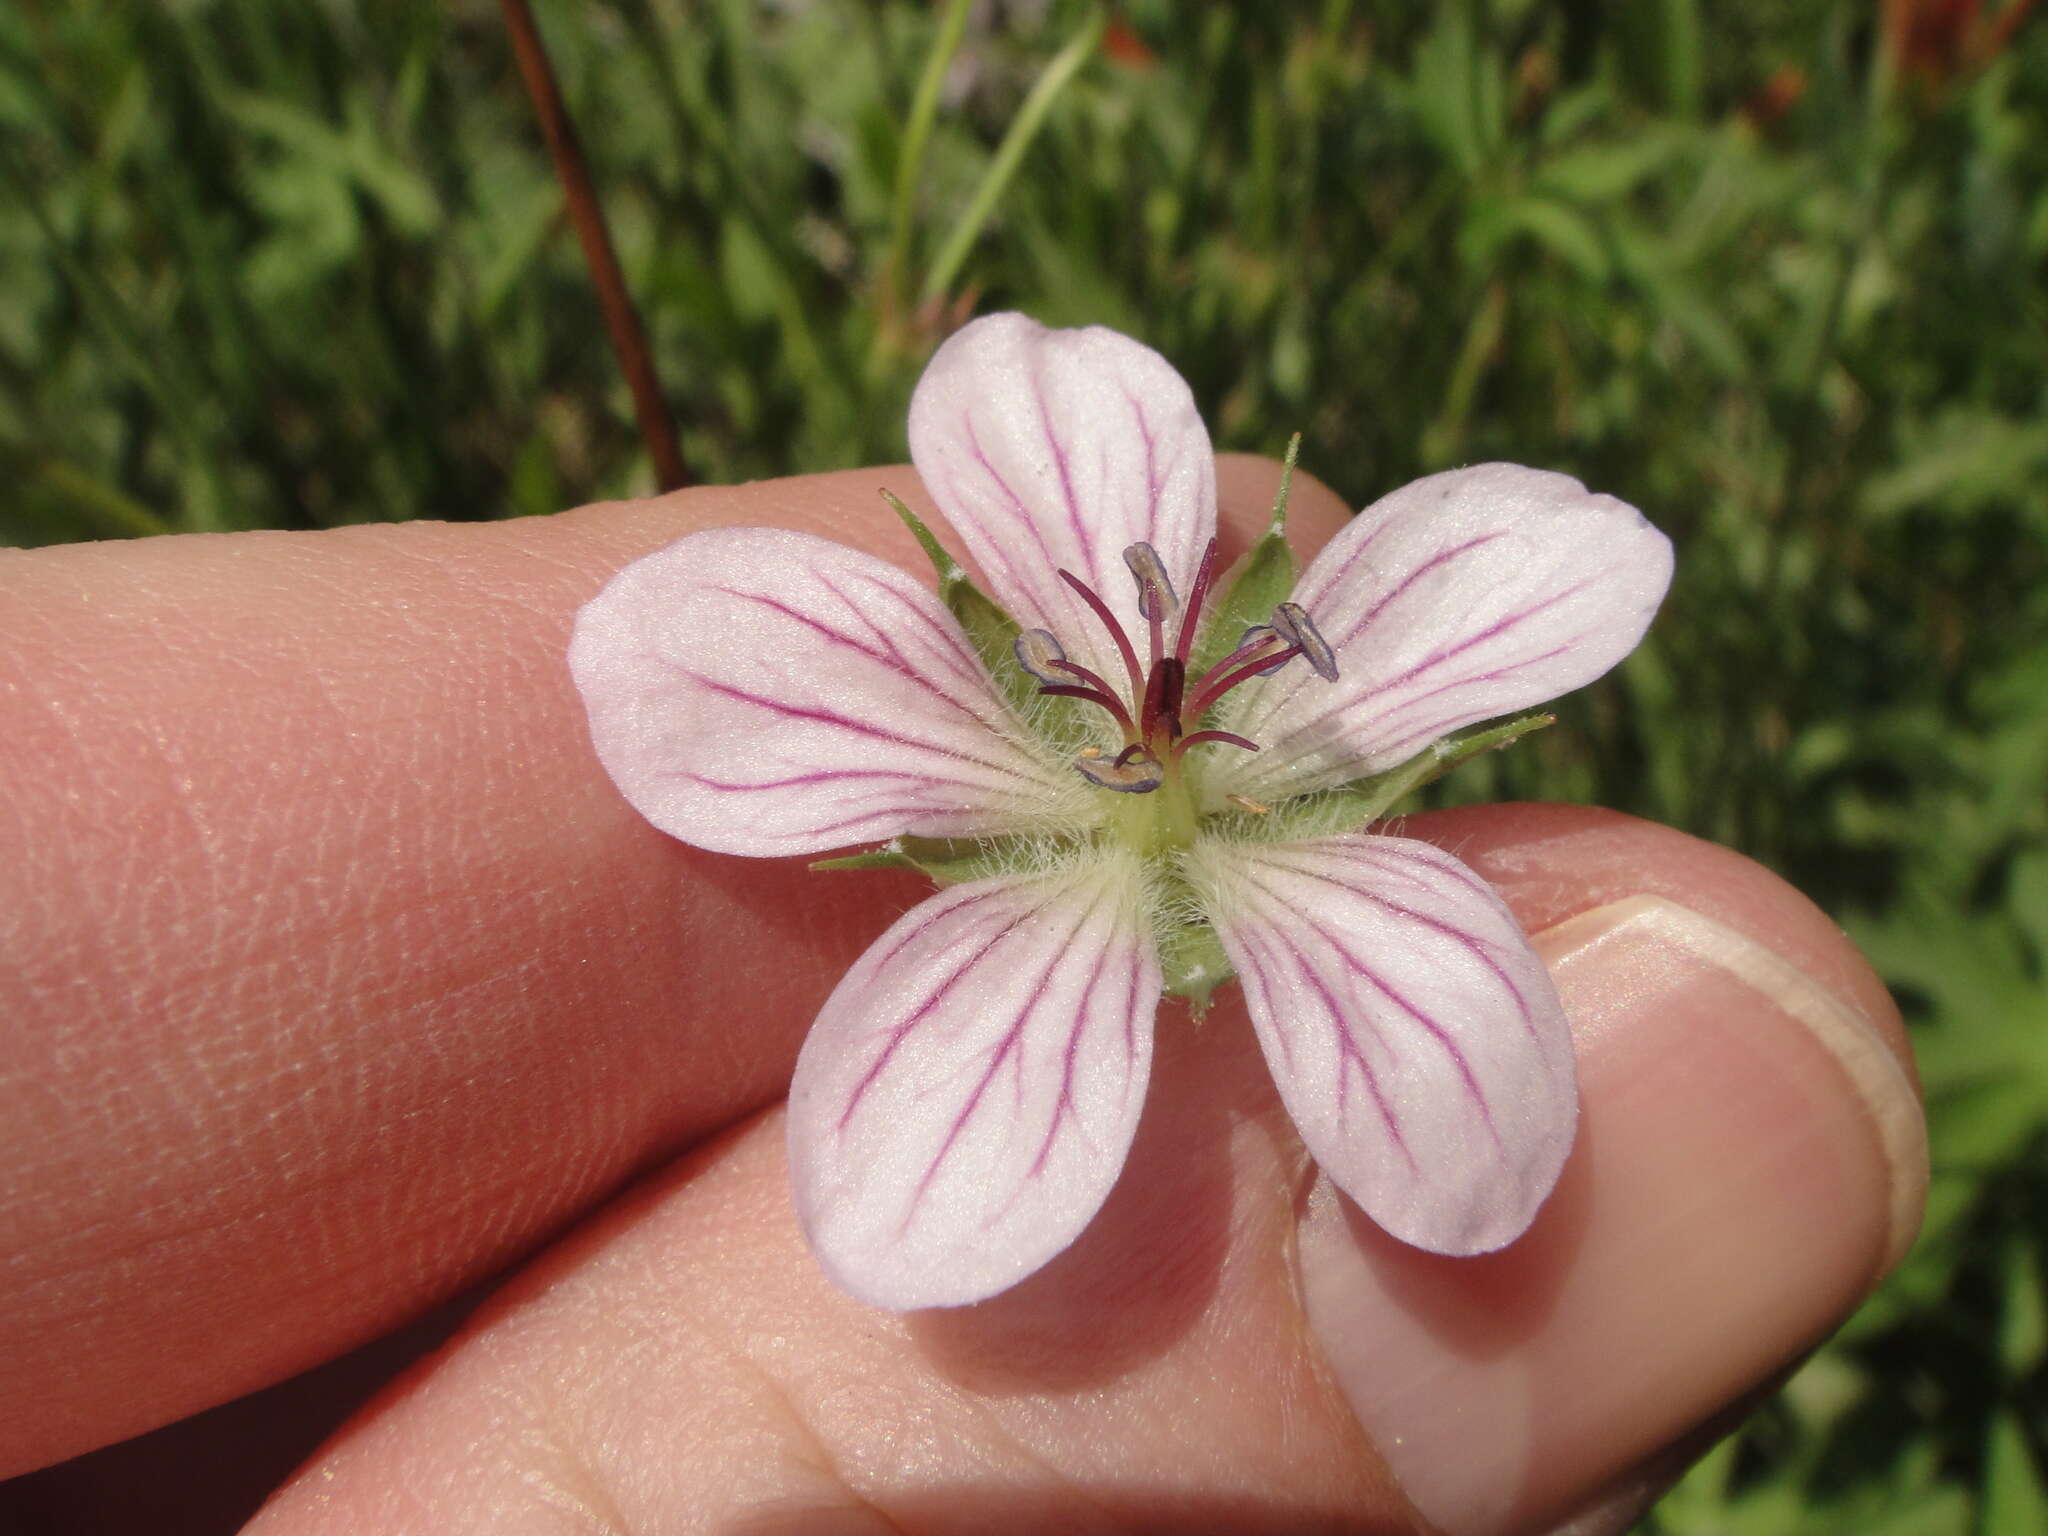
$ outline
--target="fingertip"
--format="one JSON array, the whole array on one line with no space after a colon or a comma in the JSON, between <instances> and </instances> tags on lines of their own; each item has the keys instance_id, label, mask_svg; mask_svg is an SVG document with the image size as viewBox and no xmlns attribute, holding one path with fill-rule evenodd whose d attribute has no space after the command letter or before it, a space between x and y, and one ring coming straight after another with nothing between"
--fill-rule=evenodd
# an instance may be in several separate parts
<instances>
[{"instance_id":1,"label":"fingertip","mask_svg":"<svg viewBox=\"0 0 2048 1536\"><path fill-rule=\"evenodd\" d=\"M1556 1192L1527 1237L1494 1257L1454 1265L1392 1245L1327 1193L1314 1202L1300 1244L1307 1311L1341 1385L1410 1497L1437 1526L1461 1536L1521 1528L1566 1509L1760 1382L1836 1324L1898 1259L1916 1226L1926 1175L1924 1132L1911 1080L1895 1051L1891 1010L1858 1005L1867 970L1825 918L1758 865L1630 818L1550 807L1498 807L1410 819L1403 831L1447 844L1501 887L1551 967L1572 1022L1583 1100L1581 1136Z\"/></svg>"},{"instance_id":2,"label":"fingertip","mask_svg":"<svg viewBox=\"0 0 2048 1536\"><path fill-rule=\"evenodd\" d=\"M1598 807L1514 801L1423 813L1401 819L1400 833L1436 843L1459 856L1498 889L1532 934L1607 903L1642 894L1666 897L1756 940L1847 1003L1882 1037L1908 1076L1914 1073L1911 1051L1896 1003L1869 963L1840 927L1804 894L1765 866L1730 849L1661 824Z\"/></svg>"}]
</instances>

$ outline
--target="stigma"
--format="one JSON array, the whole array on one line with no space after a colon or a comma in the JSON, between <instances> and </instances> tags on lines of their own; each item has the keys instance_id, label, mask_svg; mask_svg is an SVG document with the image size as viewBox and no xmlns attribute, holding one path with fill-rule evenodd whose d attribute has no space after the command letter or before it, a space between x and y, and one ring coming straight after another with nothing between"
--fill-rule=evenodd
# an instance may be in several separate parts
<instances>
[{"instance_id":1,"label":"stigma","mask_svg":"<svg viewBox=\"0 0 2048 1536\"><path fill-rule=\"evenodd\" d=\"M1259 745L1245 737L1202 725L1205 718L1226 695L1249 681L1273 675L1299 657L1326 682L1339 676L1333 651L1300 604L1279 603L1268 623L1249 627L1231 652L1190 680L1188 658L1215 575L1218 543L1211 539L1183 604L1155 548L1141 541L1126 548L1122 556L1138 588L1138 608L1145 625L1143 653L1098 593L1067 569L1057 573L1099 619L1124 666L1126 688L1120 689L1095 671L1072 661L1051 631L1036 628L1019 633L1013 648L1019 666L1038 683L1040 695L1079 699L1105 710L1124 738L1120 752L1086 749L1073 764L1095 786L1123 793L1149 793L1177 774L1182 757L1193 745L1218 744L1256 752Z\"/></svg>"}]
</instances>

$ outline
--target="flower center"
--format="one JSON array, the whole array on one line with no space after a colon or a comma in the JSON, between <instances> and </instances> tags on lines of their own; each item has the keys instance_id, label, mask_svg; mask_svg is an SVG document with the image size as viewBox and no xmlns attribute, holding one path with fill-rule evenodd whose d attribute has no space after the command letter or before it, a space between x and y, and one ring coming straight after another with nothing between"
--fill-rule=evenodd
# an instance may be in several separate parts
<instances>
[{"instance_id":1,"label":"flower center","mask_svg":"<svg viewBox=\"0 0 2048 1536\"><path fill-rule=\"evenodd\" d=\"M1189 747L1214 743L1257 752L1257 743L1225 730L1199 728L1204 718L1224 696L1250 679L1271 675L1301 656L1320 677L1333 682L1338 674L1333 653L1301 606L1287 601L1275 607L1269 623L1248 628L1234 649L1190 681L1187 660L1216 573L1217 543L1210 540L1185 604L1180 604L1160 557L1149 543L1132 544L1123 556L1138 586L1140 612L1147 624L1145 664L1129 634L1100 596L1069 570L1057 572L1098 617L1123 660L1130 690L1124 695L1097 673L1070 660L1052 633L1039 628L1020 633L1014 647L1018 663L1039 682L1041 695L1082 699L1107 711L1122 732L1123 748L1113 754L1091 747L1074 760L1077 771L1098 787L1133 794L1150 793L1178 775L1181 760ZM1167 631L1178 620L1171 649L1167 647Z\"/></svg>"}]
</instances>

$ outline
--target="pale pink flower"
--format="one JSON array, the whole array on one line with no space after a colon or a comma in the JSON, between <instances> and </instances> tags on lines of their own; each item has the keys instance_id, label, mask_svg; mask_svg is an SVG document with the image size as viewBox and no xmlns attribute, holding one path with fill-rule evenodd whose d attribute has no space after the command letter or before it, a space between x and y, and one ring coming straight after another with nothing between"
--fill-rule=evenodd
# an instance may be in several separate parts
<instances>
[{"instance_id":1,"label":"pale pink flower","mask_svg":"<svg viewBox=\"0 0 2048 1536\"><path fill-rule=\"evenodd\" d=\"M914 394L909 442L926 487L1019 630L993 628L956 578L942 597L875 557L803 533L755 528L702 531L624 569L580 614L570 656L600 758L626 797L658 827L699 847L745 856L809 855L870 842L954 882L891 925L830 995L802 1051L790 1091L788 1139L797 1214L822 1266L851 1294L892 1309L970 1303L1016 1284L1070 1244L1099 1209L1123 1166L1144 1097L1161 991L1202 998L1233 969L1282 1099L1317 1163L1372 1218L1405 1242L1450 1255L1490 1251L1522 1234L1555 1182L1577 1125L1573 1053L1556 991L1508 909L1484 881L1443 850L1364 827L1449 750L1446 737L1592 682L1635 647L1669 583L1670 545L1632 508L1562 475L1496 463L1433 475L1385 496L1346 526L1286 594L1284 545L1270 534L1236 583L1213 571L1214 460L1187 386L1155 352L1108 330L1049 331L1016 314L971 323L940 348Z\"/></svg>"}]
</instances>

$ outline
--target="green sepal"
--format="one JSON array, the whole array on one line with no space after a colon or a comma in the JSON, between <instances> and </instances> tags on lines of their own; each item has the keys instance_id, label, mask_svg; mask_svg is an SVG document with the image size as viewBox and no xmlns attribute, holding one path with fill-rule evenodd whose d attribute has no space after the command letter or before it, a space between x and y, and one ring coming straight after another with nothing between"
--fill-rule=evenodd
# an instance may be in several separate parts
<instances>
[{"instance_id":1,"label":"green sepal","mask_svg":"<svg viewBox=\"0 0 2048 1536\"><path fill-rule=\"evenodd\" d=\"M1277 841L1354 832L1383 817L1395 804L1480 753L1504 748L1527 735L1555 723L1555 714L1535 712L1441 739L1395 769L1287 804L1270 817L1244 820Z\"/></svg>"},{"instance_id":2,"label":"green sepal","mask_svg":"<svg viewBox=\"0 0 2048 1536\"><path fill-rule=\"evenodd\" d=\"M1207 922L1191 921L1173 927L1158 936L1164 993L1188 999L1197 1018L1206 1012L1216 988L1236 974L1212 928Z\"/></svg>"},{"instance_id":3,"label":"green sepal","mask_svg":"<svg viewBox=\"0 0 2048 1536\"><path fill-rule=\"evenodd\" d=\"M978 839L932 839L903 836L864 852L812 862L810 869L821 871L888 869L918 870L941 887L1017 873L1043 864L1043 842L1017 838Z\"/></svg>"},{"instance_id":4,"label":"green sepal","mask_svg":"<svg viewBox=\"0 0 2048 1536\"><path fill-rule=\"evenodd\" d=\"M936 570L940 599L959 624L1005 700L1019 717L1056 744L1077 748L1089 740L1083 707L1071 700L1041 696L1036 680L1017 661L1014 646L1022 627L1010 614L977 586L926 525L901 499L885 489L881 494L917 540Z\"/></svg>"},{"instance_id":5,"label":"green sepal","mask_svg":"<svg viewBox=\"0 0 2048 1536\"><path fill-rule=\"evenodd\" d=\"M1216 584L1222 596L1212 608L1192 652L1189 677L1198 677L1236 647L1246 628L1267 623L1275 607L1290 597L1297 577L1293 553L1285 537L1285 517L1301 436L1297 433L1289 442L1271 519L1259 538Z\"/></svg>"},{"instance_id":6,"label":"green sepal","mask_svg":"<svg viewBox=\"0 0 2048 1536\"><path fill-rule=\"evenodd\" d=\"M888 844L854 854L813 861L807 867L813 871L835 871L893 869L918 869L917 863L900 850L896 842Z\"/></svg>"}]
</instances>

